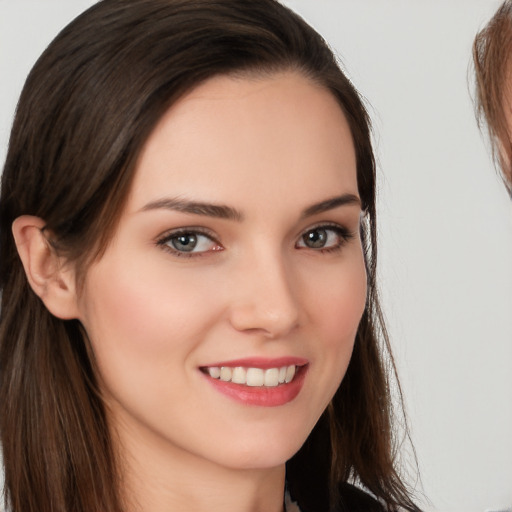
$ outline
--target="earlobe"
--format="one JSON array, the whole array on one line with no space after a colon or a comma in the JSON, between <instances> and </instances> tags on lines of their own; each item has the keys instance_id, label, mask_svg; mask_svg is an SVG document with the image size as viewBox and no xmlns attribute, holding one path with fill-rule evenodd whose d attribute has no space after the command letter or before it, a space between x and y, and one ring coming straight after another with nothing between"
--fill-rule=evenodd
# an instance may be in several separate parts
<instances>
[{"instance_id":1,"label":"earlobe","mask_svg":"<svg viewBox=\"0 0 512 512\"><path fill-rule=\"evenodd\" d=\"M39 296L47 308L53 315L62 319L78 318L74 270L57 253L50 243L44 230L45 222L39 217L25 215L17 218L13 223L12 229L17 249L29 283L34 292Z\"/></svg>"}]
</instances>

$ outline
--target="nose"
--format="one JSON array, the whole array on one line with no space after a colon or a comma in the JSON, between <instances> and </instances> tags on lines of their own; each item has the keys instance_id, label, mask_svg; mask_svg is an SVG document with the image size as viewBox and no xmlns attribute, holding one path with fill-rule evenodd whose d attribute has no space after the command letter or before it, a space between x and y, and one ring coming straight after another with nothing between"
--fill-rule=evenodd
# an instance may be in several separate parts
<instances>
[{"instance_id":1,"label":"nose","mask_svg":"<svg viewBox=\"0 0 512 512\"><path fill-rule=\"evenodd\" d=\"M230 322L236 330L250 333L261 334L267 338L274 339L286 336L299 325L300 297L297 288L297 283L294 279L292 270L288 268L282 258L268 255L258 258L254 258L238 269L234 277L233 286L235 291L230 308Z\"/></svg>"}]
</instances>

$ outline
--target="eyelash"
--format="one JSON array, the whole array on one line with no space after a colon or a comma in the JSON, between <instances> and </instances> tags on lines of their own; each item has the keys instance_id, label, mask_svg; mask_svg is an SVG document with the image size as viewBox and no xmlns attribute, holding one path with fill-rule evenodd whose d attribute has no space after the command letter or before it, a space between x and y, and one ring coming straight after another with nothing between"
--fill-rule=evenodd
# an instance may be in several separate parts
<instances>
[{"instance_id":1,"label":"eyelash","mask_svg":"<svg viewBox=\"0 0 512 512\"><path fill-rule=\"evenodd\" d=\"M194 258L201 257L211 252L221 252L223 249L221 245L209 231L202 228L191 227L171 231L164 234L156 240L156 245L168 252L177 257ZM307 249L324 254L337 252L343 248L345 244L355 237L355 234L344 227L336 224L321 224L313 226L302 232L296 244L296 248L301 249ZM195 252L180 251L170 246L172 240L185 235L191 236L198 235L208 238L213 243L220 247L211 250ZM304 245L297 247L300 241L304 241L304 237L309 233L320 230L329 231L333 232L339 237L339 241L334 245L330 247L311 248Z\"/></svg>"},{"instance_id":2,"label":"eyelash","mask_svg":"<svg viewBox=\"0 0 512 512\"><path fill-rule=\"evenodd\" d=\"M300 235L299 240L304 240L304 237L309 233L320 230L331 231L335 233L339 239L337 243L330 247L324 247L316 249L305 246L298 248L303 249L309 249L323 254L328 253L333 253L339 251L351 240L355 237L355 233L340 225L334 224L319 224L309 228Z\"/></svg>"},{"instance_id":3,"label":"eyelash","mask_svg":"<svg viewBox=\"0 0 512 512\"><path fill-rule=\"evenodd\" d=\"M186 257L184 258L200 257L210 252L218 252L222 251L221 245L212 235L209 231L202 228L194 227L189 228L184 228L165 233L156 241L157 246L177 257ZM213 243L220 247L219 249L214 249L210 251L191 252L181 251L173 248L169 245L172 240L185 235L191 236L196 235L208 238Z\"/></svg>"}]
</instances>

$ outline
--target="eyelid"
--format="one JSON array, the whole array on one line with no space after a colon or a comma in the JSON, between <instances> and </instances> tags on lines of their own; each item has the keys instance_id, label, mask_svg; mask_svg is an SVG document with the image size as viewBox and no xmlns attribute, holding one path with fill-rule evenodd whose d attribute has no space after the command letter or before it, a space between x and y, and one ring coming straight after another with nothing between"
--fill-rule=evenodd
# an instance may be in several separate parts
<instances>
[{"instance_id":1,"label":"eyelid","mask_svg":"<svg viewBox=\"0 0 512 512\"><path fill-rule=\"evenodd\" d=\"M316 229L329 229L345 233L348 235L354 236L357 232L350 229L345 225L336 222L328 221L319 222L307 227L300 232L299 237L303 236L304 234Z\"/></svg>"},{"instance_id":2,"label":"eyelid","mask_svg":"<svg viewBox=\"0 0 512 512\"><path fill-rule=\"evenodd\" d=\"M320 229L335 231L337 235L341 238L341 242L333 246L325 247L316 249L308 247L305 245L298 247L301 249L309 249L315 252L328 252L340 249L349 241L357 236L357 232L350 229L343 225L332 222L320 222L302 230L295 245L299 244L303 236L309 232Z\"/></svg>"},{"instance_id":3,"label":"eyelid","mask_svg":"<svg viewBox=\"0 0 512 512\"><path fill-rule=\"evenodd\" d=\"M156 237L155 243L164 250L178 257L200 257L212 252L216 252L223 249L222 245L218 240L216 235L207 228L195 226L188 226L168 230ZM186 234L191 234L200 235L206 237L222 249L214 249L206 251L200 251L196 252L192 251L188 252L183 251L179 251L171 247L168 243L172 239L181 235L185 235Z\"/></svg>"}]
</instances>

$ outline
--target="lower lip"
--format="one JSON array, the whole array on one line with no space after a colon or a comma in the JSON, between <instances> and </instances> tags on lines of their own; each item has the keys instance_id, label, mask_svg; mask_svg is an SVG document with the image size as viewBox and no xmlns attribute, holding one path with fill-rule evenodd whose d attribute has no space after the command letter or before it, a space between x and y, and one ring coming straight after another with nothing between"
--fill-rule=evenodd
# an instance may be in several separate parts
<instances>
[{"instance_id":1,"label":"lower lip","mask_svg":"<svg viewBox=\"0 0 512 512\"><path fill-rule=\"evenodd\" d=\"M295 399L302 389L307 371L307 366L302 366L297 369L295 377L290 383L279 385L275 387L254 387L222 381L219 379L213 379L209 375L203 374L210 384L218 391L228 397L236 401L244 404L265 407L273 407L285 405Z\"/></svg>"}]
</instances>

